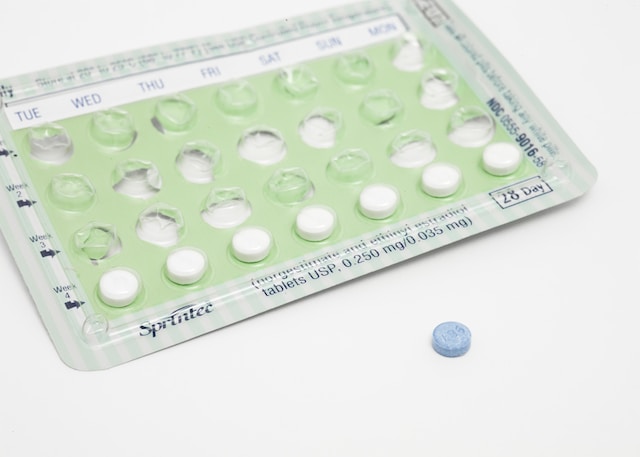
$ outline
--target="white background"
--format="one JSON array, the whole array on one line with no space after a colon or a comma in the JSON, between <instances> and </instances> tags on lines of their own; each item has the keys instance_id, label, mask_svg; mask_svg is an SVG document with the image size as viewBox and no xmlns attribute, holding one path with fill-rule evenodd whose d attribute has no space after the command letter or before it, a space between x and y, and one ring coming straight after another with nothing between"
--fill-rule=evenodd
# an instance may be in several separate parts
<instances>
[{"instance_id":1,"label":"white background","mask_svg":"<svg viewBox=\"0 0 640 457\"><path fill-rule=\"evenodd\" d=\"M362 456L640 456L640 326L638 214L640 71L638 56L640 4L635 0L569 2L561 1L458 0L458 4L503 52L599 171L599 180L589 194L573 203L421 257L228 328L107 371L84 373L67 368L58 358L5 243L0 240L0 456L57 456ZM341 4L340 0L325 0L322 5L292 0L174 1L5 1L0 20L0 76L8 76L159 43L232 30ZM468 325L474 336L471 352L459 359L440 358L429 346L432 327L445 320L458 320Z\"/></svg>"}]
</instances>

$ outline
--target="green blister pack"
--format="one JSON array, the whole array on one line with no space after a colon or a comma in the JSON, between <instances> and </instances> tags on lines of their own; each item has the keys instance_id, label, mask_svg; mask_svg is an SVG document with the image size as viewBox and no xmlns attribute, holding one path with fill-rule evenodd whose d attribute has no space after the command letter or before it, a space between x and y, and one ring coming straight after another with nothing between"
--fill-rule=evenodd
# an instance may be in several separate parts
<instances>
[{"instance_id":1,"label":"green blister pack","mask_svg":"<svg viewBox=\"0 0 640 457\"><path fill-rule=\"evenodd\" d=\"M107 368L173 345L426 252L578 197L595 182L596 172L506 62L454 5L445 0L364 2L235 33L152 48L3 80L0 134L1 226L49 333L63 360L75 369L90 370Z\"/></svg>"}]
</instances>

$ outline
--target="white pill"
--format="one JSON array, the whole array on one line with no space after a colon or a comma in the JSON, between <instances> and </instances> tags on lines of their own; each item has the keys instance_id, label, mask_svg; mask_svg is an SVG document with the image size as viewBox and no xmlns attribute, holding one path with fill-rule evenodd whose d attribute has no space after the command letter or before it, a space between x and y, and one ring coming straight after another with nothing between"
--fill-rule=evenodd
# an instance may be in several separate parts
<instances>
[{"instance_id":1,"label":"white pill","mask_svg":"<svg viewBox=\"0 0 640 457\"><path fill-rule=\"evenodd\" d=\"M141 289L140 281L135 273L126 269L117 268L108 271L103 274L99 282L99 295L103 302L112 307L124 307L133 303L139 294Z\"/></svg>"},{"instance_id":2,"label":"white pill","mask_svg":"<svg viewBox=\"0 0 640 457\"><path fill-rule=\"evenodd\" d=\"M489 173L496 176L506 176L516 171L519 167L522 161L523 157L521 150L511 143L501 142L492 144L486 147L483 153L483 168Z\"/></svg>"},{"instance_id":3,"label":"white pill","mask_svg":"<svg viewBox=\"0 0 640 457\"><path fill-rule=\"evenodd\" d=\"M455 193L458 189L462 181L462 175L459 168L451 164L445 163L434 163L425 168L422 175L422 189L429 195L435 197L447 197Z\"/></svg>"},{"instance_id":4,"label":"white pill","mask_svg":"<svg viewBox=\"0 0 640 457\"><path fill-rule=\"evenodd\" d=\"M240 261L248 263L255 263L260 261L267 257L272 247L272 239L270 233L262 228L254 227L248 227L239 230L234 235L232 239L232 247L233 255Z\"/></svg>"},{"instance_id":5,"label":"white pill","mask_svg":"<svg viewBox=\"0 0 640 457\"><path fill-rule=\"evenodd\" d=\"M208 263L206 255L200 250L192 248L180 248L170 253L166 261L166 273L170 280L177 284L184 285L192 284L200 280L206 272Z\"/></svg>"},{"instance_id":6,"label":"white pill","mask_svg":"<svg viewBox=\"0 0 640 457\"><path fill-rule=\"evenodd\" d=\"M359 206L362 214L371 219L384 219L391 216L396 210L399 204L400 200L399 194L393 187L382 184L375 184L365 187L362 191L359 198Z\"/></svg>"},{"instance_id":7,"label":"white pill","mask_svg":"<svg viewBox=\"0 0 640 457\"><path fill-rule=\"evenodd\" d=\"M322 206L314 205L302 209L298 214L296 220L296 231L300 237L308 241L322 241L332 235L336 225L336 217L334 212L329 208Z\"/></svg>"}]
</instances>

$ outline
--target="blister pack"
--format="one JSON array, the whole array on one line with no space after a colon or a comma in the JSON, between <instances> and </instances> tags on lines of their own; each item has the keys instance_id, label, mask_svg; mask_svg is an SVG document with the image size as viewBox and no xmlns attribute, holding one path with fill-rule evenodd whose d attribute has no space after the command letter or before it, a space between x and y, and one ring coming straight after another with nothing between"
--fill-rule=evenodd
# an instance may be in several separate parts
<instances>
[{"instance_id":1,"label":"blister pack","mask_svg":"<svg viewBox=\"0 0 640 457\"><path fill-rule=\"evenodd\" d=\"M0 81L3 107L0 116L0 225L61 358L73 368L88 370L107 368L173 345L366 274L578 197L594 183L597 173L496 50L449 0L390 0L355 4L238 32L145 49Z\"/></svg>"}]
</instances>

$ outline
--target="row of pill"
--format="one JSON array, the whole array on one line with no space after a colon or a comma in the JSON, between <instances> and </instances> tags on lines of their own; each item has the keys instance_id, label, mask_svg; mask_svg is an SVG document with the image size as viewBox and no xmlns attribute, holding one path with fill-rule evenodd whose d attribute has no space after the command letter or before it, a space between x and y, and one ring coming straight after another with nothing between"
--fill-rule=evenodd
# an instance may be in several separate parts
<instances>
[{"instance_id":1,"label":"row of pill","mask_svg":"<svg viewBox=\"0 0 640 457\"><path fill-rule=\"evenodd\" d=\"M158 168L153 164L144 160L128 159L117 166L111 179L114 191L134 198L147 199L152 197L162 189L162 180ZM48 190L48 199L59 208L70 211L84 211L94 204L96 191L89 179L80 174L64 173L53 177ZM187 180L196 183L206 183L212 181L214 172L220 165L220 151L208 142L188 142L176 159L177 168ZM288 204L303 202L313 196L314 186L302 167L291 167L276 170L267 181L266 188L268 196L275 202ZM391 145L390 161L397 166L407 168L418 168L431 164L436 158L437 152L428 135L422 132L412 131L401 134ZM366 151L359 149L349 149L334 155L327 165L326 174L332 181L348 183L362 182L373 174L373 161ZM517 147L509 143L494 143L485 147L483 154L483 165L486 172L498 176L507 176L519 168L523 155ZM231 201L245 201L243 192L238 189L213 189L208 197L203 210L203 218L212 220L217 217L209 215L209 209L226 205ZM442 178L445 173L456 183L461 179L460 174L453 165L445 166L440 164L427 168L423 177L423 187L429 195L439 197L451 195L455 190L444 195L425 180L424 176ZM265 152L258 148L251 149L246 145L245 155L248 150ZM228 224L213 222L214 227ZM265 148L267 143L263 141L259 143ZM261 130L255 135L266 135Z\"/></svg>"},{"instance_id":2,"label":"row of pill","mask_svg":"<svg viewBox=\"0 0 640 457\"><path fill-rule=\"evenodd\" d=\"M162 203L156 203L140 214L136 226L136 234L142 240L161 247L170 247L178 244L184 230L184 221L180 210ZM252 213L251 205L241 188L221 188L211 192L201 212L202 219L213 228L228 229L238 227L245 223ZM90 260L96 262L117 254L122 249L114 226L93 222L76 232L74 240L77 250ZM371 220L384 220L394 215L402 202L396 187L382 183L366 185L359 193L357 207L360 214ZM304 240L311 242L323 241L332 235L337 224L337 217L333 209L320 205L302 207L297 216L295 231ZM435 198L445 198L454 195L462 185L463 177L459 168L452 163L436 162L425 167L422 172L420 185L425 194ZM483 163L487 172L500 176L511 174L519 168L523 158L521 151L510 143L494 143L486 148L483 155ZM250 263L262 260L269 253L270 234L261 236L269 241L252 257L237 251L239 260ZM300 203L310 197L308 190L305 196L295 202ZM289 193L302 196L299 190L288 189Z\"/></svg>"}]
</instances>

